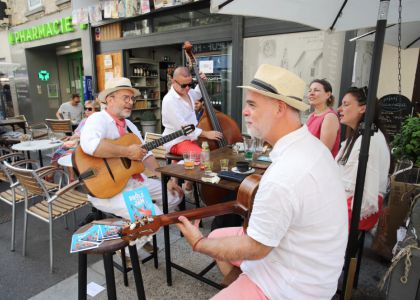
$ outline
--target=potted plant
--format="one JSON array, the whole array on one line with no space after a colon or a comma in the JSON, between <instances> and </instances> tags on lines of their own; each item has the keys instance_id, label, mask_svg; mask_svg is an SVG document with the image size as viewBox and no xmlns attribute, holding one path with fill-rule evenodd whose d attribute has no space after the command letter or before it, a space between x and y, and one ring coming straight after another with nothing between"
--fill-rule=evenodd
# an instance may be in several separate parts
<instances>
[{"instance_id":1,"label":"potted plant","mask_svg":"<svg viewBox=\"0 0 420 300\"><path fill-rule=\"evenodd\" d=\"M396 135L392 143L391 142L393 156L399 161L410 160L416 167L420 167L420 118L417 116L413 116L407 118L402 124L401 128L400 133Z\"/></svg>"},{"instance_id":2,"label":"potted plant","mask_svg":"<svg viewBox=\"0 0 420 300\"><path fill-rule=\"evenodd\" d=\"M156 132L157 119L156 118L155 114L151 111L145 111L145 112L141 114L140 121L140 122L142 129L143 134L145 134L147 132Z\"/></svg>"}]
</instances>

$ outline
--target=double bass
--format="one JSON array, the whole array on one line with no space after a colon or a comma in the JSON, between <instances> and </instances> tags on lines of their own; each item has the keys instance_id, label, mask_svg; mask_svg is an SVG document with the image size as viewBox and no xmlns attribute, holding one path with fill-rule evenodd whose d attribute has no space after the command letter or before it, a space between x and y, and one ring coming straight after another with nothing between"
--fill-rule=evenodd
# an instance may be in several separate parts
<instances>
[{"instance_id":1,"label":"double bass","mask_svg":"<svg viewBox=\"0 0 420 300\"><path fill-rule=\"evenodd\" d=\"M204 139L207 141L211 150L227 146L242 141L242 134L236 122L229 116L219 111L216 111L213 107L209 96L203 81L200 76L196 60L192 51L192 43L185 41L183 47L190 66L194 71L199 85L204 103L205 110L197 126L199 128L205 131L210 131L214 130L223 133L223 138L217 141L200 138L198 140L200 146ZM211 205L222 202L228 199L232 199L232 195L228 191L213 186L205 185L201 185L201 195L203 202L207 205Z\"/></svg>"}]
</instances>

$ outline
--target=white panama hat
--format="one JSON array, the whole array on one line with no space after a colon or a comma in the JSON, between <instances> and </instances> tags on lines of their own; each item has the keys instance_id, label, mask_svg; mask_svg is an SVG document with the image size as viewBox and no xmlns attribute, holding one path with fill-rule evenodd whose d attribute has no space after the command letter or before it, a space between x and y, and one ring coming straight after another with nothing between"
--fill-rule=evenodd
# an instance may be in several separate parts
<instances>
[{"instance_id":1,"label":"white panama hat","mask_svg":"<svg viewBox=\"0 0 420 300\"><path fill-rule=\"evenodd\" d=\"M245 86L239 86L237 87L250 90L263 95L283 101L287 104L301 111L307 111L311 106L303 102L303 98L306 84L301 78L286 69L272 65L262 64L258 69L249 85Z\"/></svg>"},{"instance_id":2,"label":"white panama hat","mask_svg":"<svg viewBox=\"0 0 420 300\"><path fill-rule=\"evenodd\" d=\"M98 97L99 101L103 103L107 102L105 100L108 95L116 91L125 89L126 90L131 90L134 94L134 96L139 96L140 94L139 90L136 89L132 87L131 82L128 78L122 77L117 77L115 78L109 79L105 84L105 89L99 93Z\"/></svg>"}]
</instances>

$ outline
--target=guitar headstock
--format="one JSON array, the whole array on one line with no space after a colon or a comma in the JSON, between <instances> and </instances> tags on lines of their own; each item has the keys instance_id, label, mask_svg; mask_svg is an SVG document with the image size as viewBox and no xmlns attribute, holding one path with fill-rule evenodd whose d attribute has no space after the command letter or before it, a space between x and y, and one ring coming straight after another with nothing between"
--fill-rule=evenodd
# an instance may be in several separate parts
<instances>
[{"instance_id":1,"label":"guitar headstock","mask_svg":"<svg viewBox=\"0 0 420 300\"><path fill-rule=\"evenodd\" d=\"M187 135L193 132L194 132L195 128L196 127L192 124L187 125L183 126L182 127L182 131L184 135Z\"/></svg>"},{"instance_id":2,"label":"guitar headstock","mask_svg":"<svg viewBox=\"0 0 420 300\"><path fill-rule=\"evenodd\" d=\"M151 235L155 233L159 230L161 226L161 222L159 217L145 217L142 219L134 222L127 226L122 229L122 240L133 241L143 236L147 236Z\"/></svg>"}]
</instances>

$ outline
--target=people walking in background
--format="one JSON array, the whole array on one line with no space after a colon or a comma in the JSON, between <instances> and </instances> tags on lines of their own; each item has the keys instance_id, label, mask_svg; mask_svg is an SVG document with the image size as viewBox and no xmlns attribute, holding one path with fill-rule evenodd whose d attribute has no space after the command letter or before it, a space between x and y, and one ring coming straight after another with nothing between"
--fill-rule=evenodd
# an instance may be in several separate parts
<instances>
[{"instance_id":1,"label":"people walking in background","mask_svg":"<svg viewBox=\"0 0 420 300\"><path fill-rule=\"evenodd\" d=\"M310 114L306 124L310 132L320 140L331 152L334 158L337 155L340 143L340 124L336 112L331 108L334 103L334 97L332 93L332 88L330 83L324 79L314 79L309 86L308 96L309 102L314 109L314 112Z\"/></svg>"},{"instance_id":2,"label":"people walking in background","mask_svg":"<svg viewBox=\"0 0 420 300\"><path fill-rule=\"evenodd\" d=\"M80 95L78 94L73 94L70 100L70 101L62 103L57 112L56 113L56 117L59 119L69 119L71 120L73 125L75 125L79 124L82 118L83 111L83 107L81 103Z\"/></svg>"},{"instance_id":3,"label":"people walking in background","mask_svg":"<svg viewBox=\"0 0 420 300\"><path fill-rule=\"evenodd\" d=\"M366 109L367 97L367 88L360 88L352 87L346 93L343 98L342 103L338 110L340 123L347 126L346 138L336 158L341 172L341 176L347 196L349 219L351 221L351 217L359 158L362 136L360 130L360 124L363 122ZM382 205L383 195L387 192L388 176L390 165L390 151L385 137L380 128L380 123L378 119L379 111L376 109L373 123L378 129L371 138L370 142L369 155L366 171L359 227L360 230L369 230L377 223Z\"/></svg>"}]
</instances>

